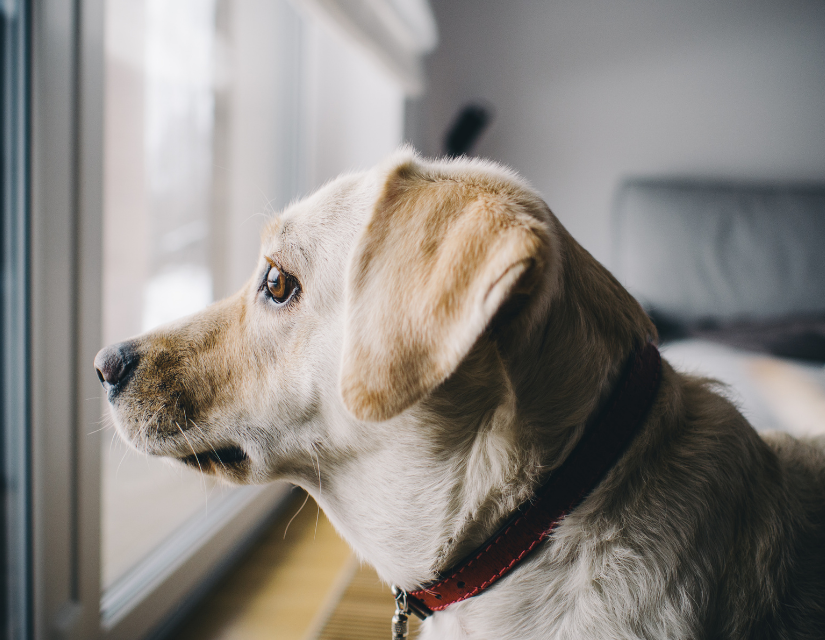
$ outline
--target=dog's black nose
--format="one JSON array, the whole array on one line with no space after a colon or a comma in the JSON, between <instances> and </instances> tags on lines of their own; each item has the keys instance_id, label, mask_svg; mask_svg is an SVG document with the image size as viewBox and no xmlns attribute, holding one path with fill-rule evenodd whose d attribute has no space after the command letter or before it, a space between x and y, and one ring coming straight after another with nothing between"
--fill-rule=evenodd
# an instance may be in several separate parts
<instances>
[{"instance_id":1,"label":"dog's black nose","mask_svg":"<svg viewBox=\"0 0 825 640\"><path fill-rule=\"evenodd\" d=\"M95 357L94 364L99 378L104 387L108 389L117 385L123 381L134 368L138 360L136 352L129 343L120 343L103 348Z\"/></svg>"}]
</instances>

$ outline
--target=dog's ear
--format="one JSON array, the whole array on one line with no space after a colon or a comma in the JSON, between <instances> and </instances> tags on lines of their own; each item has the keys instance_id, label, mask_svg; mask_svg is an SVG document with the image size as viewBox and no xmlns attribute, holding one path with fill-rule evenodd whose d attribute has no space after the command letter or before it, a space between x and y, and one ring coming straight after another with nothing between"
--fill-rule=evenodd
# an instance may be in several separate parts
<instances>
[{"instance_id":1,"label":"dog's ear","mask_svg":"<svg viewBox=\"0 0 825 640\"><path fill-rule=\"evenodd\" d=\"M422 399L458 367L503 304L516 292L529 293L543 269L548 241L546 226L527 211L522 189L507 185L507 180L461 179L447 175L428 175L411 160L396 167L388 176L369 219L351 254L347 277L345 332L340 388L345 406L356 418L375 421L390 419Z\"/></svg>"}]
</instances>

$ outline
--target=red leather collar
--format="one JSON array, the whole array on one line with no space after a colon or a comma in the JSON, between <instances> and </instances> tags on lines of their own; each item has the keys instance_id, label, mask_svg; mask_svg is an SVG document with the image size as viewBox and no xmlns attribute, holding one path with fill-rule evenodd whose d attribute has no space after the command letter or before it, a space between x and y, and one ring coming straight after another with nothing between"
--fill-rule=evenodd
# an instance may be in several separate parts
<instances>
[{"instance_id":1,"label":"red leather collar","mask_svg":"<svg viewBox=\"0 0 825 640\"><path fill-rule=\"evenodd\" d=\"M516 512L491 538L458 564L442 574L440 579L406 594L409 609L421 619L452 604L479 594L506 574L552 533L564 517L579 505L617 461L639 428L654 400L661 375L661 360L657 347L650 343L632 353L622 377L603 408L587 428L583 437L566 460L537 491L535 498L523 504Z\"/></svg>"}]
</instances>

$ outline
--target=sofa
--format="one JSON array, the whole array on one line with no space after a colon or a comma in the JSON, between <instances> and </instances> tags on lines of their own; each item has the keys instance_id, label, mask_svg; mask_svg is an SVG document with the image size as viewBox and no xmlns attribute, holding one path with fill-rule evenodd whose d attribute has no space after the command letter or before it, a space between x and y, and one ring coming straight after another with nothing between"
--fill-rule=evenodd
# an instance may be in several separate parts
<instances>
[{"instance_id":1,"label":"sofa","mask_svg":"<svg viewBox=\"0 0 825 640\"><path fill-rule=\"evenodd\" d=\"M759 430L780 429L799 436L825 434L825 184L767 184L671 179L629 179L617 188L612 215L612 268L619 280L638 298L658 327L663 355L678 369L720 381L720 388Z\"/></svg>"}]
</instances>

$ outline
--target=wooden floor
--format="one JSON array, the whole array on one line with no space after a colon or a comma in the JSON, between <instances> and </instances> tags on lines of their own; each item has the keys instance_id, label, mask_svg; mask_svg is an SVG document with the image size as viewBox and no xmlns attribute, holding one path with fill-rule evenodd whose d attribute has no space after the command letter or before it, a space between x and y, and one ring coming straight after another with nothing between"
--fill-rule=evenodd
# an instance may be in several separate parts
<instances>
[{"instance_id":1,"label":"wooden floor","mask_svg":"<svg viewBox=\"0 0 825 640\"><path fill-rule=\"evenodd\" d=\"M319 619L319 629L308 636L308 640L388 640L390 636L391 621L394 611L394 600L388 587L382 584L374 570L368 566L356 567L353 562L353 572L350 580L325 619ZM410 615L409 639L413 640L417 636L418 619Z\"/></svg>"},{"instance_id":2,"label":"wooden floor","mask_svg":"<svg viewBox=\"0 0 825 640\"><path fill-rule=\"evenodd\" d=\"M244 559L198 607L173 636L176 640L306 640L316 635L321 623L345 588L353 573L353 562L349 548L338 536L329 522L310 499L291 523L285 537L286 521L276 522ZM297 511L303 501L301 496L297 503L287 509L287 519Z\"/></svg>"},{"instance_id":3,"label":"wooden floor","mask_svg":"<svg viewBox=\"0 0 825 640\"><path fill-rule=\"evenodd\" d=\"M284 538L287 521L300 507L304 496L298 494L296 503L287 508L285 520L275 523L244 559L194 611L173 636L177 640L384 640L390 637L390 622L394 609L394 602L388 587L382 584L371 568L361 567L325 517L310 499L293 520ZM416 619L411 625L411 640L417 627Z\"/></svg>"}]
</instances>

